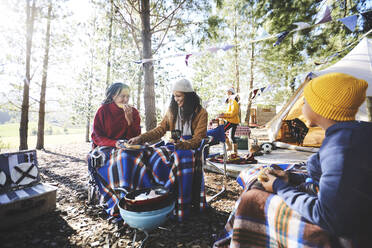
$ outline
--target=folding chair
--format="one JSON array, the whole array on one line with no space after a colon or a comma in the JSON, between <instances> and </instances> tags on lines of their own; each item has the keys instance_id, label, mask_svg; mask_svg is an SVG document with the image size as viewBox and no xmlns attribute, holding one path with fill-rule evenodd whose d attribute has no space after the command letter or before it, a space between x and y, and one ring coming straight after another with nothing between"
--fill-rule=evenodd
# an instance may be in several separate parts
<instances>
[{"instance_id":1,"label":"folding chair","mask_svg":"<svg viewBox=\"0 0 372 248\"><path fill-rule=\"evenodd\" d=\"M207 133L206 144L203 146L202 153L202 166L204 172L206 164L213 166L216 170L220 172L224 175L223 181L223 186L221 190L217 193L207 200L207 203L211 202L227 190L227 168L226 170L227 153L225 139L224 125L219 125L219 126L213 129L208 130ZM223 170L207 159L210 147L218 144L222 144L223 152Z\"/></svg>"}]
</instances>

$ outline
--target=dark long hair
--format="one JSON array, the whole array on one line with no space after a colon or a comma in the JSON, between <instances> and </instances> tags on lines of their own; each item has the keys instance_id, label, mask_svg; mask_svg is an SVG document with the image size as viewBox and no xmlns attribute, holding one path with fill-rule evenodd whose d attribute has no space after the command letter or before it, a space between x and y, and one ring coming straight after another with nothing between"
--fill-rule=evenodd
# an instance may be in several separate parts
<instances>
[{"instance_id":1,"label":"dark long hair","mask_svg":"<svg viewBox=\"0 0 372 248\"><path fill-rule=\"evenodd\" d=\"M128 85L120 82L118 82L110 85L106 90L105 98L102 104L108 104L113 102L113 97L119 94L120 94L123 89L130 89Z\"/></svg>"},{"instance_id":2,"label":"dark long hair","mask_svg":"<svg viewBox=\"0 0 372 248\"><path fill-rule=\"evenodd\" d=\"M192 118L193 114L198 112L201 108L201 105L199 96L194 92L182 92L184 93L184 97L183 112L181 117L182 117L184 121L188 121L193 119ZM173 117L173 124L176 121L178 113L178 105L174 98L174 95L172 95L171 100L170 106L169 107Z\"/></svg>"}]
</instances>

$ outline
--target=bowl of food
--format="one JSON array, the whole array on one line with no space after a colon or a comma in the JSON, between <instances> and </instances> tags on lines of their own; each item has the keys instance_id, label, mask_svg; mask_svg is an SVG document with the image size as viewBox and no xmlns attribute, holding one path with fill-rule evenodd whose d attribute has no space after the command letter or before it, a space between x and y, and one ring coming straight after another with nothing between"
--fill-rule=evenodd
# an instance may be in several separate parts
<instances>
[{"instance_id":1,"label":"bowl of food","mask_svg":"<svg viewBox=\"0 0 372 248\"><path fill-rule=\"evenodd\" d=\"M166 188L162 186L157 186L149 188L143 189L138 190L128 191L125 197L121 198L118 205L119 207L120 214L123 219L130 227L139 229L144 231L148 231L152 230L156 228L166 221L168 217L172 214L175 207L175 201L172 193Z\"/></svg>"}]
</instances>

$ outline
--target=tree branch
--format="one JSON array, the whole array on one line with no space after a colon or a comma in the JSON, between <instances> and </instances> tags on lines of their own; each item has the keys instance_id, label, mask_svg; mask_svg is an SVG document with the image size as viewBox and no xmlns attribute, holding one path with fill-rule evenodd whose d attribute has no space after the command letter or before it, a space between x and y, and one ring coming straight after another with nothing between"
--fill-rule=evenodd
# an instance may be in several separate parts
<instances>
[{"instance_id":1,"label":"tree branch","mask_svg":"<svg viewBox=\"0 0 372 248\"><path fill-rule=\"evenodd\" d=\"M131 29L135 29L135 30L139 31L139 29L131 24L126 20L124 16L121 12L119 7L114 3L116 2L113 2L113 4L116 10L122 18L122 19L126 25L130 27Z\"/></svg>"},{"instance_id":2,"label":"tree branch","mask_svg":"<svg viewBox=\"0 0 372 248\"><path fill-rule=\"evenodd\" d=\"M155 9L158 4L160 0L157 0L157 1L154 5L154 7L150 9L150 13ZM164 0L161 0L162 1Z\"/></svg>"},{"instance_id":3,"label":"tree branch","mask_svg":"<svg viewBox=\"0 0 372 248\"><path fill-rule=\"evenodd\" d=\"M152 32L157 28L155 27L158 27L160 25L171 16L174 16L177 11L186 1L187 0L183 0L168 16L162 19L159 23L155 24L151 30L149 31Z\"/></svg>"},{"instance_id":4,"label":"tree branch","mask_svg":"<svg viewBox=\"0 0 372 248\"><path fill-rule=\"evenodd\" d=\"M159 49L161 46L167 34L172 23L172 21L174 17L174 15L172 15L172 16L167 27L161 40L161 41L158 46L155 50L154 54L156 54Z\"/></svg>"},{"instance_id":5,"label":"tree branch","mask_svg":"<svg viewBox=\"0 0 372 248\"><path fill-rule=\"evenodd\" d=\"M136 8L132 1L128 0L127 1L131 6L137 13L140 13L140 10Z\"/></svg>"},{"instance_id":6,"label":"tree branch","mask_svg":"<svg viewBox=\"0 0 372 248\"><path fill-rule=\"evenodd\" d=\"M200 24L203 22L190 22L186 23L183 23L183 25L188 26L186 25L196 24ZM168 28L164 28L153 31L153 34L159 32L165 31L169 28L167 27ZM180 24L175 24L170 26L168 27L170 28L176 27Z\"/></svg>"}]
</instances>

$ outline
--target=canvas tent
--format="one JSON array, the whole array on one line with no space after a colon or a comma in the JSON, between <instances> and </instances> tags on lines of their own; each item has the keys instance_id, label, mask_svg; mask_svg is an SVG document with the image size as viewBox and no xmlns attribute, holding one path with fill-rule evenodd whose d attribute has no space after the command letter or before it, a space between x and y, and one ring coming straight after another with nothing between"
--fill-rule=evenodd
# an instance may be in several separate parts
<instances>
[{"instance_id":1,"label":"canvas tent","mask_svg":"<svg viewBox=\"0 0 372 248\"><path fill-rule=\"evenodd\" d=\"M297 118L305 123L305 120L302 114L303 94L303 89L307 82L306 80L297 90L278 114L266 125L270 141L279 141L296 145L300 145L303 147L319 147L321 144L324 137L324 131L319 128L310 128L303 140L303 144L296 144L292 141L287 139L286 130L288 121ZM369 85L367 89L367 96L372 96L372 39L363 38L356 47L352 50L343 58L333 65L323 70L316 72L312 72L317 76L319 76L327 73L338 72L346 73L367 81ZM365 101L357 113L356 119L359 120L368 121L368 115Z\"/></svg>"}]
</instances>

